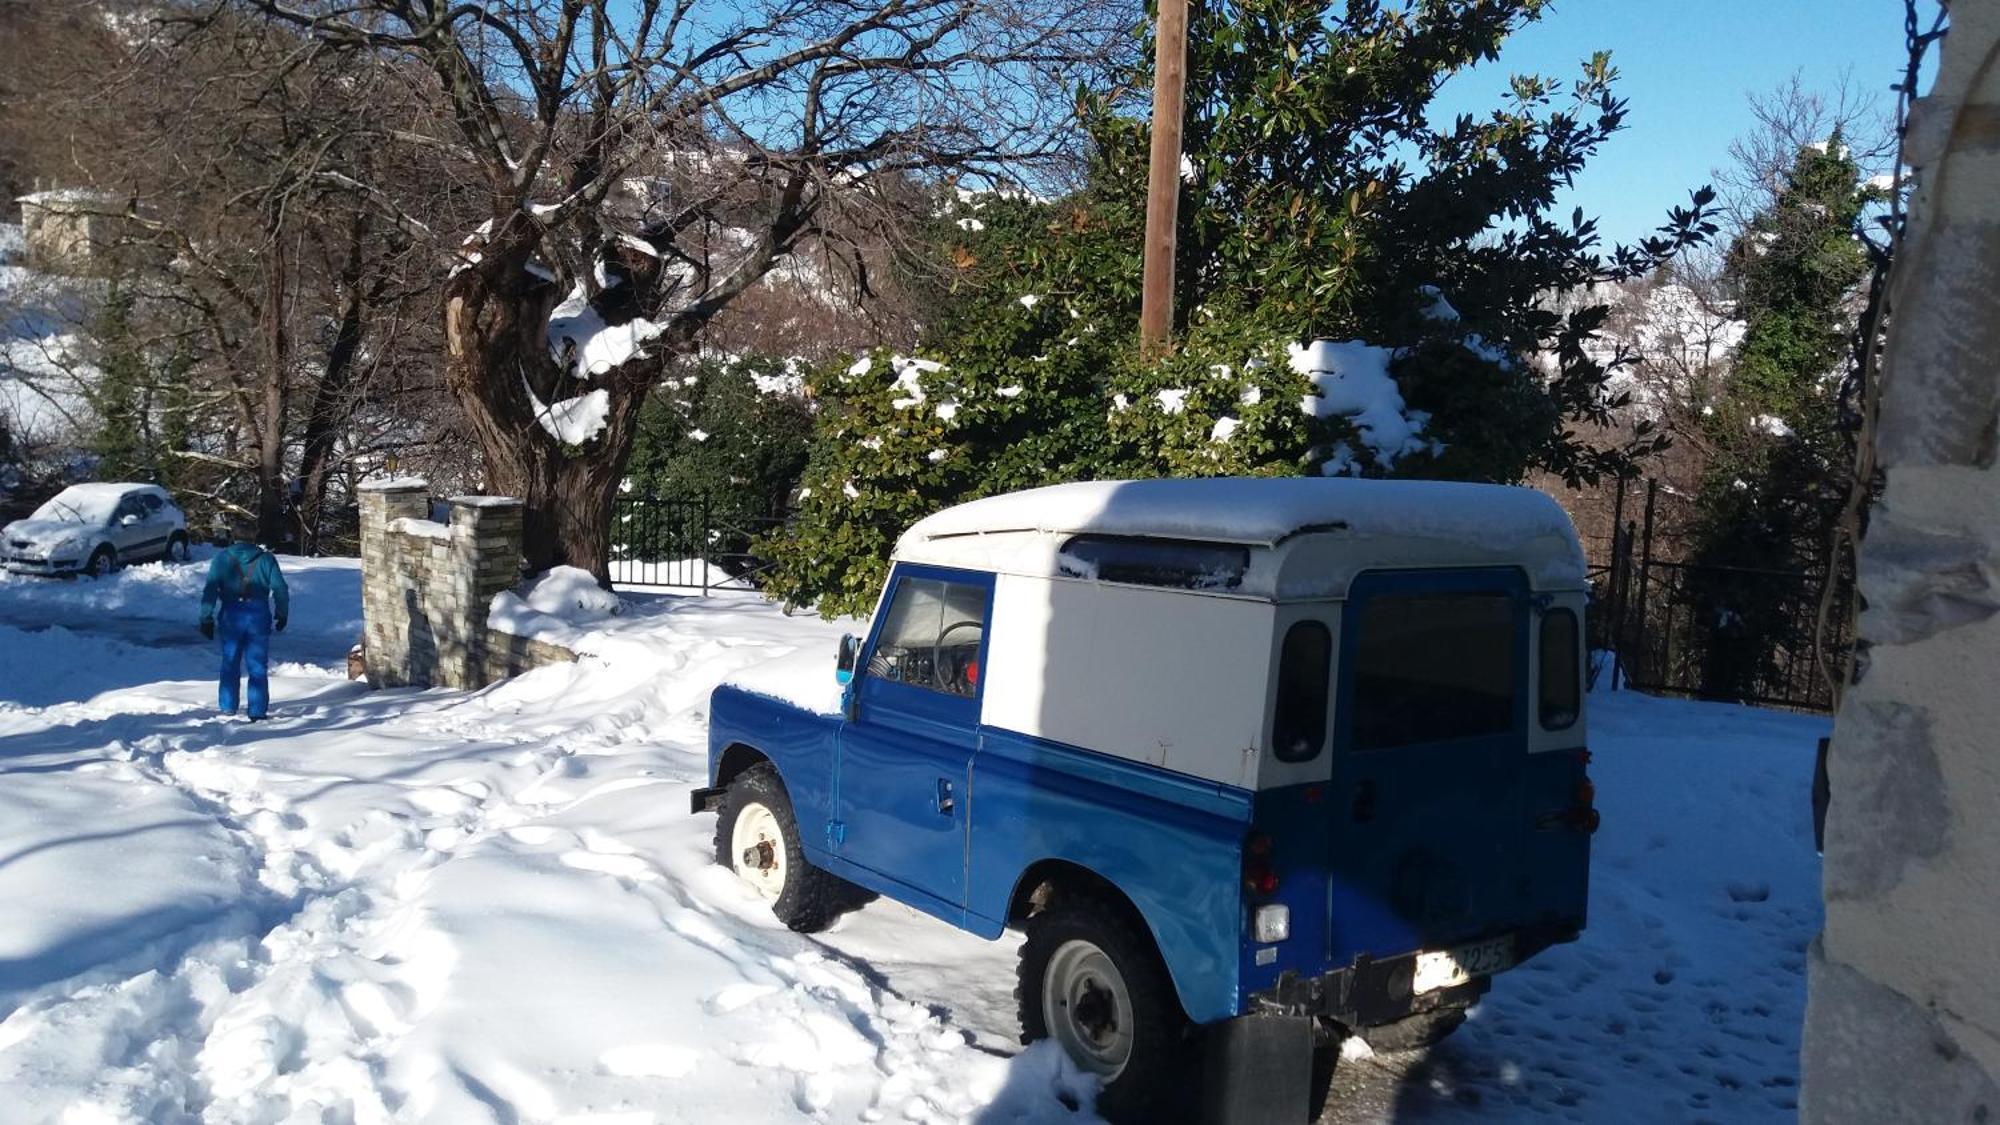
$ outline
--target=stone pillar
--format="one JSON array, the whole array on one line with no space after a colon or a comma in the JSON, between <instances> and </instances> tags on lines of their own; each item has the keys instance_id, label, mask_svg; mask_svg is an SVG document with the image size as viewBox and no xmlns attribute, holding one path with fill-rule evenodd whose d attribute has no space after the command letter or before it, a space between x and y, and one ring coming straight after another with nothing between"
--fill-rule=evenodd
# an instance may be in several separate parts
<instances>
[{"instance_id":1,"label":"stone pillar","mask_svg":"<svg viewBox=\"0 0 2000 1125\"><path fill-rule=\"evenodd\" d=\"M359 527L363 572L364 664L369 682L376 686L403 686L413 682L409 660L411 616L407 585L401 578L406 573L402 537L390 531L391 524L400 519L425 519L428 515L428 486L423 480L403 479L364 482L359 488Z\"/></svg>"},{"instance_id":2,"label":"stone pillar","mask_svg":"<svg viewBox=\"0 0 2000 1125\"><path fill-rule=\"evenodd\" d=\"M454 630L449 653L440 652L441 683L457 687L479 687L488 682L487 623L492 597L520 582L524 503L514 498L463 496L450 500L450 566L448 574L441 574L434 589Z\"/></svg>"},{"instance_id":3,"label":"stone pillar","mask_svg":"<svg viewBox=\"0 0 2000 1125\"><path fill-rule=\"evenodd\" d=\"M1935 86L1913 111L1905 153L1918 178L1889 290L1891 314L1869 447L1884 485L1859 548L1861 675L1844 695L1829 755L1830 792L1824 873L1827 925L1809 955L1809 995L1802 1055L1801 1119L1810 1122L2000 1122L2000 788L2000 473L1995 467L2000 418L2000 107L2000 2L1953 2Z\"/></svg>"}]
</instances>

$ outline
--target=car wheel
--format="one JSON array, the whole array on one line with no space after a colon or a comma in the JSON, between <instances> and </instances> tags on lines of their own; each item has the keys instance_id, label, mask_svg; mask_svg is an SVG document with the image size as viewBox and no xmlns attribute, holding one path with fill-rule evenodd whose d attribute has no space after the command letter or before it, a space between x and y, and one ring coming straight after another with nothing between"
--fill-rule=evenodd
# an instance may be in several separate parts
<instances>
[{"instance_id":1,"label":"car wheel","mask_svg":"<svg viewBox=\"0 0 2000 1125\"><path fill-rule=\"evenodd\" d=\"M1465 1022L1467 1015L1466 1007L1453 1005L1409 1016L1393 1023L1359 1029L1358 1034L1372 1050L1384 1052L1411 1051L1431 1046L1443 1040Z\"/></svg>"},{"instance_id":2,"label":"car wheel","mask_svg":"<svg viewBox=\"0 0 2000 1125\"><path fill-rule=\"evenodd\" d=\"M98 547L91 555L84 569L84 573L94 578L105 577L116 565L116 554L114 549L106 544Z\"/></svg>"},{"instance_id":3,"label":"car wheel","mask_svg":"<svg viewBox=\"0 0 2000 1125\"><path fill-rule=\"evenodd\" d=\"M170 537L164 557L165 561L176 563L185 563L190 561L191 553L189 541L185 534L176 532Z\"/></svg>"},{"instance_id":4,"label":"car wheel","mask_svg":"<svg viewBox=\"0 0 2000 1125\"><path fill-rule=\"evenodd\" d=\"M716 862L733 870L746 885L771 904L774 915L789 928L802 934L822 931L838 917L848 896L845 881L808 863L803 853L791 802L774 768L765 763L746 770L729 785L720 806L715 838Z\"/></svg>"},{"instance_id":5,"label":"car wheel","mask_svg":"<svg viewBox=\"0 0 2000 1125\"><path fill-rule=\"evenodd\" d=\"M1103 1084L1097 1105L1098 1113L1113 1122L1169 1121L1187 1110L1194 1087L1194 1027L1181 1008L1170 978L1145 925L1132 911L1099 898L1079 896L1058 900L1027 919L1016 993L1025 1044L1052 1038L1079 1068L1096 1074Z\"/></svg>"}]
</instances>

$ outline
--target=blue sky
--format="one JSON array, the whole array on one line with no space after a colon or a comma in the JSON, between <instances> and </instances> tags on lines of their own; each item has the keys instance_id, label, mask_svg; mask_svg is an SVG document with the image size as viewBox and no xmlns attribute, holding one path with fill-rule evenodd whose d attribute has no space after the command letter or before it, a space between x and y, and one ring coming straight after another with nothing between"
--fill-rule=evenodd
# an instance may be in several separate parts
<instances>
[{"instance_id":1,"label":"blue sky","mask_svg":"<svg viewBox=\"0 0 2000 1125\"><path fill-rule=\"evenodd\" d=\"M1830 89L1849 68L1857 88L1882 94L1884 109L1894 106L1889 86L1900 79L1904 57L1902 0L1557 0L1552 11L1508 41L1499 60L1452 78L1433 105L1434 121L1445 122L1461 112L1481 113L1501 103L1508 74L1528 71L1572 80L1579 62L1598 49L1608 49L1621 76L1618 92L1631 103L1625 127L1584 171L1562 209L1578 204L1597 217L1607 241L1630 241L1647 233L1726 161L1730 140L1751 128L1747 94L1768 92L1798 71L1809 88Z\"/></svg>"}]
</instances>

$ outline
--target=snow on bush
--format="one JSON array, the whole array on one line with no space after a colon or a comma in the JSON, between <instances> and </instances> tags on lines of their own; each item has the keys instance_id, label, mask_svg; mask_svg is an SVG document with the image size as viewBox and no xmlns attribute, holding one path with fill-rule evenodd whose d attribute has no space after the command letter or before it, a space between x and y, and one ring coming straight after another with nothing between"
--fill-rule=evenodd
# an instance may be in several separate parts
<instances>
[{"instance_id":1,"label":"snow on bush","mask_svg":"<svg viewBox=\"0 0 2000 1125\"><path fill-rule=\"evenodd\" d=\"M1438 444L1422 435L1430 416L1424 412L1409 410L1389 370L1395 351L1356 340L1343 342L1319 340L1303 347L1295 345L1288 350L1291 367L1311 381L1317 393L1304 396L1300 407L1314 418L1345 417L1354 424L1359 437L1386 469L1404 455L1438 451ZM1344 471L1353 464L1350 457L1339 471L1333 458L1326 462L1328 472Z\"/></svg>"}]
</instances>

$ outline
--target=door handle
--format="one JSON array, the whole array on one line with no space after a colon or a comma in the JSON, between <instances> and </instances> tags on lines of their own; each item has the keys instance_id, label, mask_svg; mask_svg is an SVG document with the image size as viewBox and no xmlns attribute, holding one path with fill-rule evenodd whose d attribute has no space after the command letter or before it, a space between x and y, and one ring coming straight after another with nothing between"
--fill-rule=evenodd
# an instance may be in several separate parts
<instances>
[{"instance_id":1,"label":"door handle","mask_svg":"<svg viewBox=\"0 0 2000 1125\"><path fill-rule=\"evenodd\" d=\"M948 779L938 778L934 798L934 807L939 814L947 816L953 815L955 805L952 781Z\"/></svg>"}]
</instances>

